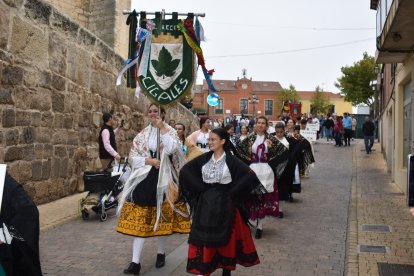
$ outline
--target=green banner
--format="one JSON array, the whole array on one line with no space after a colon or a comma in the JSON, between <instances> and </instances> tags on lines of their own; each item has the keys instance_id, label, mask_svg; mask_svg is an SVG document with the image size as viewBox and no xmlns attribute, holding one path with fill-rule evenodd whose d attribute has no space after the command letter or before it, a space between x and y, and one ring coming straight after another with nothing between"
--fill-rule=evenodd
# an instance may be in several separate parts
<instances>
[{"instance_id":1,"label":"green banner","mask_svg":"<svg viewBox=\"0 0 414 276\"><path fill-rule=\"evenodd\" d=\"M167 20L160 20L157 27L152 31L151 46L148 52L148 58L141 58L141 61L146 60L147 64L138 65L144 70L138 78L139 84L141 89L156 102L162 105L170 104L181 98L184 95L191 92L194 79L194 55L193 51L186 41L182 33L177 29L178 19L171 19Z\"/></svg>"}]
</instances>

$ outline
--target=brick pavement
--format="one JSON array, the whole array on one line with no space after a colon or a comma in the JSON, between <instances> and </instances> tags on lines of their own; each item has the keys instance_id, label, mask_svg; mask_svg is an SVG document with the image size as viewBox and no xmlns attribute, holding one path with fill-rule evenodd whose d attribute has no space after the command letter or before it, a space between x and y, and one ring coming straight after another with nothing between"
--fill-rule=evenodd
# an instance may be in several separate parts
<instances>
[{"instance_id":1,"label":"brick pavement","mask_svg":"<svg viewBox=\"0 0 414 276\"><path fill-rule=\"evenodd\" d=\"M380 151L380 147L377 143L371 155L367 155L363 149L363 141L359 141L358 147L354 147L352 192L352 198L349 210L350 214L348 229L347 260L346 271L346 275L379 275L377 263L380 262L387 263L410 264L414 264L414 219L406 206L406 200L405 196L391 180L390 175L386 172L386 168L384 160ZM358 253L358 245L365 245L386 246L387 253ZM389 225L392 231L383 233L362 231L362 225Z\"/></svg>"},{"instance_id":2,"label":"brick pavement","mask_svg":"<svg viewBox=\"0 0 414 276\"><path fill-rule=\"evenodd\" d=\"M350 148L336 148L329 144L320 143L315 146L315 154L318 162L311 171L311 177L303 180L303 193L295 195L295 203L286 203L285 219L265 219L263 239L256 242L261 261L260 265L250 268L237 267L236 275L378 275L377 262L413 264L414 219L405 205L405 197L390 180L390 176L385 171L385 165L377 144L372 155L366 156L363 147L362 141L358 141ZM99 222L97 217L85 222L78 218L62 225L54 226L68 219L73 219L75 197L70 200L66 199L66 208L62 200L40 207L41 217L48 213L49 221L43 224L41 235L41 258L45 275L122 275L122 270L130 260L132 238L115 232L116 218L110 217L107 222ZM167 240L167 258L168 270L155 270L154 265L156 250L156 239L148 239L144 248L142 275L185 275L185 247L186 235L174 235ZM358 253L358 245L385 245L388 253ZM364 232L361 227L365 224L390 225L391 233ZM219 271L213 275L222 275ZM56 210L51 212L51 205ZM59 212L64 214L60 219Z\"/></svg>"}]
</instances>

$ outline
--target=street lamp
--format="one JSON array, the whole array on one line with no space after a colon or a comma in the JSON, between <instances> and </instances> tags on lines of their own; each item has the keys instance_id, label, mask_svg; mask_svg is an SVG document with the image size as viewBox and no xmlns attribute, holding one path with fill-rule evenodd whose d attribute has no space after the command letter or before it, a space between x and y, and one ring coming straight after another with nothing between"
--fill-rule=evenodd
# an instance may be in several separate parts
<instances>
[{"instance_id":1,"label":"street lamp","mask_svg":"<svg viewBox=\"0 0 414 276\"><path fill-rule=\"evenodd\" d=\"M253 105L253 117L256 117L255 104L258 103L259 103L259 98L254 94L253 93L252 98L249 98L249 103L252 103Z\"/></svg>"}]
</instances>

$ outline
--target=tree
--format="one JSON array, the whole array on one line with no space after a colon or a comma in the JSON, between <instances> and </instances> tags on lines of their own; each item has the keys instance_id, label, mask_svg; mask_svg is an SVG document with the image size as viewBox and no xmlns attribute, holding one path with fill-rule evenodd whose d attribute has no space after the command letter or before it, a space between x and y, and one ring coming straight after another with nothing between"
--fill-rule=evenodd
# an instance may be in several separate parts
<instances>
[{"instance_id":1,"label":"tree","mask_svg":"<svg viewBox=\"0 0 414 276\"><path fill-rule=\"evenodd\" d=\"M289 101L293 102L297 102L301 99L300 98L295 88L291 83L288 89L287 88L281 89L283 90L278 93L278 97L279 101L283 102L287 102Z\"/></svg>"},{"instance_id":2,"label":"tree","mask_svg":"<svg viewBox=\"0 0 414 276\"><path fill-rule=\"evenodd\" d=\"M341 68L342 75L334 85L341 91L340 93L345 96L345 100L350 102L354 105L363 104L370 106L374 103L375 95L375 89L371 87L372 81L376 80L375 66L375 62L374 57L370 56L364 51L362 59L356 62L351 66L345 66Z\"/></svg>"},{"instance_id":3,"label":"tree","mask_svg":"<svg viewBox=\"0 0 414 276\"><path fill-rule=\"evenodd\" d=\"M322 89L318 86L317 86L313 95L310 100L311 104L311 113L317 113L315 114L322 113L327 113L330 105L330 100L329 96L324 93Z\"/></svg>"}]
</instances>

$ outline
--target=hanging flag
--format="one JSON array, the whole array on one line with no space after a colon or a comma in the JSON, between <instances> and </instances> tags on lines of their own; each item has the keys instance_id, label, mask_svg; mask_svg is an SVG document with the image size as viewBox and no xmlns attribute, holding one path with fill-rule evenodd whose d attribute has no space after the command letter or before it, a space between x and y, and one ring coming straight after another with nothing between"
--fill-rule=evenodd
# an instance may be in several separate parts
<instances>
[{"instance_id":1,"label":"hanging flag","mask_svg":"<svg viewBox=\"0 0 414 276\"><path fill-rule=\"evenodd\" d=\"M135 59L136 55L137 44L135 40L136 36L137 23L138 23L137 17L137 13L134 9L129 16L127 18L126 24L129 25L129 35L128 54L128 58L126 62L125 61L126 65ZM131 66L127 71L127 87L131 88L135 88L136 86L136 81L135 76L136 66Z\"/></svg>"},{"instance_id":2,"label":"hanging flag","mask_svg":"<svg viewBox=\"0 0 414 276\"><path fill-rule=\"evenodd\" d=\"M194 71L194 57L193 50L188 44L182 33L178 30L177 25L179 21L177 17L166 20L157 19L152 21L158 25L152 31L150 49L148 49L147 57L142 56L139 65L138 81L141 88L144 92L156 102L162 105L170 104L181 98L182 96L191 92L193 82L195 78Z\"/></svg>"}]
</instances>

